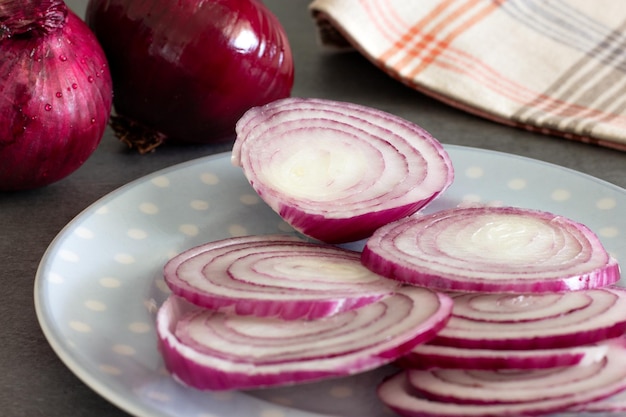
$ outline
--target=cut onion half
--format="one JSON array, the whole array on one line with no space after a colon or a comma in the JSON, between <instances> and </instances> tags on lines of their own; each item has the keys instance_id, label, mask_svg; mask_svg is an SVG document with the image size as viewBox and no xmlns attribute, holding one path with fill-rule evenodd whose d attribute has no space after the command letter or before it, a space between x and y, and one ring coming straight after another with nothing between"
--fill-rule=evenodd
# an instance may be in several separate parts
<instances>
[{"instance_id":1,"label":"cut onion half","mask_svg":"<svg viewBox=\"0 0 626 417\"><path fill-rule=\"evenodd\" d=\"M622 391L626 390L626 351L621 343L610 345L603 360L584 366L563 367L539 370L515 371L497 371L437 370L432 371L412 370L404 371L386 380L379 386L378 395L382 402L402 416L455 416L464 417L537 415L565 410L595 401L601 400Z\"/></svg>"},{"instance_id":2,"label":"cut onion half","mask_svg":"<svg viewBox=\"0 0 626 417\"><path fill-rule=\"evenodd\" d=\"M360 263L360 253L330 245L303 241L297 238L284 235L261 235L230 238L211 242L192 248L172 258L164 267L164 278L172 292L199 306L212 309L226 309L230 312L241 315L272 316L287 319L315 319L360 307L378 300L394 292L401 284L371 272Z\"/></svg>"},{"instance_id":3,"label":"cut onion half","mask_svg":"<svg viewBox=\"0 0 626 417\"><path fill-rule=\"evenodd\" d=\"M372 369L391 362L408 352L418 344L430 340L445 324L452 308L452 301L448 296L422 288L404 287L394 294L361 308L318 320L286 320L227 314L198 307L175 295L170 296L157 313L157 329L161 352L167 368L175 378L190 386L204 390L248 389L284 385L350 375Z\"/></svg>"},{"instance_id":4,"label":"cut onion half","mask_svg":"<svg viewBox=\"0 0 626 417\"><path fill-rule=\"evenodd\" d=\"M362 262L369 268L382 275L405 282L441 290L484 292L546 293L594 288L616 283L620 277L619 263L608 254L597 236L587 227L568 218L547 212L515 207L466 207L444 210L428 215L408 217L379 228L368 240L363 251Z\"/></svg>"},{"instance_id":5,"label":"cut onion half","mask_svg":"<svg viewBox=\"0 0 626 417\"><path fill-rule=\"evenodd\" d=\"M246 177L260 197L289 224L303 234L328 243L345 243L366 238L380 226L413 213L427 204L449 187L454 177L452 162L440 143L421 127L383 111L349 103L320 99L286 98L250 110L239 120L236 130L237 136L232 152L233 165L241 166Z\"/></svg>"},{"instance_id":6,"label":"cut onion half","mask_svg":"<svg viewBox=\"0 0 626 417\"><path fill-rule=\"evenodd\" d=\"M500 294L484 294L480 296L469 294L455 295L453 314L448 324L431 343L437 345L475 349L517 350L562 348L586 345L621 336L626 330L626 289L614 286L559 294L559 298L553 298L551 294L527 294L523 295L511 294L507 296ZM544 297L555 301L558 305L551 309L546 310L549 314L545 316L537 315L533 320L511 321L497 321L497 307L501 305L511 313L511 306L515 303L521 317L526 317ZM472 311L465 303L476 301L476 297L482 297L482 304L492 303L491 314L487 316L486 309L479 310L476 317L471 316ZM585 308L571 309L570 300L578 301L583 294L592 300ZM456 309L463 311L464 316L455 316ZM561 309L562 314L554 314Z\"/></svg>"},{"instance_id":7,"label":"cut onion half","mask_svg":"<svg viewBox=\"0 0 626 417\"><path fill-rule=\"evenodd\" d=\"M399 365L405 368L424 369L503 369L540 369L578 365L586 365L603 360L608 346L601 344L566 348L546 349L512 350L473 349L459 347L442 346L425 343L418 346L398 361Z\"/></svg>"}]
</instances>

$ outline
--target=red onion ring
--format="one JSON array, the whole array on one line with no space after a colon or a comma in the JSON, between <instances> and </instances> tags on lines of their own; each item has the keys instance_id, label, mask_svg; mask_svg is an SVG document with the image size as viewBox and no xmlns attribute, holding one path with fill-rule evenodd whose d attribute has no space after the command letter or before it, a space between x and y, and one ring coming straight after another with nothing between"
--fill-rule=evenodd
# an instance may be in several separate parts
<instances>
[{"instance_id":1,"label":"red onion ring","mask_svg":"<svg viewBox=\"0 0 626 417\"><path fill-rule=\"evenodd\" d=\"M461 417L535 415L566 410L573 407L601 400L616 393L626 390L626 352L622 342L610 345L604 360L585 366L566 367L518 372L448 370L425 371L417 370L404 371L388 379L379 386L378 396L386 405L402 416L457 416Z\"/></svg>"},{"instance_id":2,"label":"red onion ring","mask_svg":"<svg viewBox=\"0 0 626 417\"><path fill-rule=\"evenodd\" d=\"M318 99L288 98L251 109L242 116L236 127L237 137L232 153L233 163L241 167L252 186L266 203L296 229L304 234L326 242L335 243L354 241L367 237L377 228L389 222L413 213L423 207L446 189L453 182L453 168L449 157L439 142L420 127L398 117L381 111L354 104Z\"/></svg>"},{"instance_id":3,"label":"red onion ring","mask_svg":"<svg viewBox=\"0 0 626 417\"><path fill-rule=\"evenodd\" d=\"M558 215L529 209L509 207L471 207L445 210L429 215L406 218L382 227L367 241L362 257L364 265L382 275L405 282L442 290L488 292L542 293L577 290L604 286L617 282L620 277L619 264L607 252L596 235L586 226Z\"/></svg>"},{"instance_id":4,"label":"red onion ring","mask_svg":"<svg viewBox=\"0 0 626 417\"><path fill-rule=\"evenodd\" d=\"M390 294L398 288L399 283L373 273L360 264L360 253L332 246L308 242L282 235L268 235L231 238L207 243L188 250L172 258L164 267L164 278L171 290L176 294L199 306L212 309L226 309L239 315L273 316L285 319L315 319L364 306Z\"/></svg>"},{"instance_id":5,"label":"red onion ring","mask_svg":"<svg viewBox=\"0 0 626 417\"><path fill-rule=\"evenodd\" d=\"M620 336L626 331L626 290L619 287L606 287L561 294L554 308L546 310L547 316L536 315L533 320L509 321L497 321L498 312L495 306L502 304L503 296L499 294L485 294L481 296L484 304L492 300L494 307L491 314L487 314L486 309L477 312L477 317L471 316L472 310L465 304L476 300L476 295L468 294L455 297L453 314L448 324L431 343L438 345L476 349L518 350L531 349L550 349L585 345ZM570 300L579 300L582 293L593 301L585 307L572 310ZM528 311L533 309L537 302L517 303L519 314L525 318ZM552 294L528 294L523 296L511 294L510 299L522 297L532 300L547 297L552 300ZM455 309L463 310L464 318L455 314ZM513 303L505 303L508 309Z\"/></svg>"},{"instance_id":6,"label":"red onion ring","mask_svg":"<svg viewBox=\"0 0 626 417\"><path fill-rule=\"evenodd\" d=\"M441 368L446 369L540 369L578 365L586 365L600 360L605 356L607 348L606 344L601 344L563 348L546 349L514 350L472 349L468 348L434 345L429 342L418 346L397 362L404 368L427 369Z\"/></svg>"},{"instance_id":7,"label":"red onion ring","mask_svg":"<svg viewBox=\"0 0 626 417\"><path fill-rule=\"evenodd\" d=\"M359 373L391 362L409 351L418 344L429 340L444 326L450 313L452 301L445 295L422 288L406 287L391 295L361 308L318 320L295 320L287 321L275 318L232 315L197 307L174 295L169 298L158 311L157 328L161 352L168 370L179 380L188 385L201 389L213 390L246 389L291 384Z\"/></svg>"}]
</instances>

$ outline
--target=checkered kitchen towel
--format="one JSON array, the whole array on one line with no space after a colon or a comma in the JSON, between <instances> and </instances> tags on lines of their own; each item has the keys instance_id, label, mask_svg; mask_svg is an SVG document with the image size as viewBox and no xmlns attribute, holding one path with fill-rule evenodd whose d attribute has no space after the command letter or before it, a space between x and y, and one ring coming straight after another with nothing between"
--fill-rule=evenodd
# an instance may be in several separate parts
<instances>
[{"instance_id":1,"label":"checkered kitchen towel","mask_svg":"<svg viewBox=\"0 0 626 417\"><path fill-rule=\"evenodd\" d=\"M626 2L618 0L316 0L309 5L317 22L322 43L330 44L345 43L355 48L387 73L416 89L462 109L510 125L626 151Z\"/></svg>"}]
</instances>

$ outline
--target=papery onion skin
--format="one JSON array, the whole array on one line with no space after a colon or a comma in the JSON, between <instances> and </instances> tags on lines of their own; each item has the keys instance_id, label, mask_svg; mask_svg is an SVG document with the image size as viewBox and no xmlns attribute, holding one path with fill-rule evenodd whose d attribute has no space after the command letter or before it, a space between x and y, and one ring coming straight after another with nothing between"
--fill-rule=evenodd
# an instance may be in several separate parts
<instances>
[{"instance_id":1,"label":"papery onion skin","mask_svg":"<svg viewBox=\"0 0 626 417\"><path fill-rule=\"evenodd\" d=\"M111 112L112 94L112 83L106 58L94 35L80 18L73 13L61 0L44 1L5 0L0 7L0 18L3 22L0 44L0 191L15 191L43 187L66 177L80 167L94 152L101 140Z\"/></svg>"},{"instance_id":2,"label":"papery onion skin","mask_svg":"<svg viewBox=\"0 0 626 417\"><path fill-rule=\"evenodd\" d=\"M414 285L422 285L445 291L457 291L503 293L546 293L578 290L601 287L613 284L620 279L620 267L617 261L606 251L597 235L586 226L571 219L548 212L516 207L485 207L450 208L427 215L402 219L379 228L368 240L362 253L362 262L373 271L390 278Z\"/></svg>"},{"instance_id":3,"label":"papery onion skin","mask_svg":"<svg viewBox=\"0 0 626 417\"><path fill-rule=\"evenodd\" d=\"M289 96L294 82L294 63L288 39L279 21L259 0L194 0L182 2L175 0L89 0L86 20L98 38L109 60L114 84L114 106L117 117L114 125L120 138L141 152L148 152L164 141L174 141L186 143L212 143L230 140L234 137L234 127L237 120L248 108ZM135 137L131 129L135 129L144 137Z\"/></svg>"}]
</instances>

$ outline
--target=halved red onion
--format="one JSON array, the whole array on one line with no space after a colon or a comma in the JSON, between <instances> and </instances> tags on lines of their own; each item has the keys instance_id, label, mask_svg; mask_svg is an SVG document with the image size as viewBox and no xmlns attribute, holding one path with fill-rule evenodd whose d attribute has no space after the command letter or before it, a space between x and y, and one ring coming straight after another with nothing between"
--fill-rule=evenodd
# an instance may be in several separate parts
<instances>
[{"instance_id":1,"label":"halved red onion","mask_svg":"<svg viewBox=\"0 0 626 417\"><path fill-rule=\"evenodd\" d=\"M448 324L431 343L433 344L474 349L511 349L515 350L534 349L550 349L585 345L620 336L626 331L626 289L614 286L601 288L562 293L555 299L552 294L508 294L485 294L481 295L467 294L455 295L453 314ZM519 315L526 319L518 321L498 321L498 306L504 306L508 313L506 317L513 318L512 310L517 309ZM556 302L552 309L543 309L547 313L544 317L534 312L535 305L540 304L543 297ZM481 305L491 303L492 307L473 311L466 303L476 304L477 297L481 298ZM592 300L586 307L573 309L571 301L577 306L582 294ZM463 311L463 316L456 316L456 309ZM477 316L471 316L474 311Z\"/></svg>"},{"instance_id":2,"label":"halved red onion","mask_svg":"<svg viewBox=\"0 0 626 417\"><path fill-rule=\"evenodd\" d=\"M164 278L171 290L176 294L199 306L212 309L226 309L230 312L242 315L273 316L285 319L314 319L357 308L376 301L394 292L401 284L371 272L360 263L360 253L330 245L308 242L284 235L261 235L230 238L199 245L172 258L164 267Z\"/></svg>"},{"instance_id":3,"label":"halved red onion","mask_svg":"<svg viewBox=\"0 0 626 417\"><path fill-rule=\"evenodd\" d=\"M543 293L596 288L614 283L620 279L619 264L607 252L596 235L586 226L559 215L546 212L514 207L467 207L444 210L428 215L409 217L382 227L367 241L362 257L364 265L382 275L405 282L442 290L486 292Z\"/></svg>"},{"instance_id":4,"label":"halved red onion","mask_svg":"<svg viewBox=\"0 0 626 417\"><path fill-rule=\"evenodd\" d=\"M157 317L157 329L161 352L167 368L177 380L199 389L216 390L247 389L283 385L349 375L369 370L390 362L405 354L418 344L429 340L444 326L450 313L452 301L448 296L422 288L404 287L394 294L358 309L315 320L287 320L227 314L197 307L172 294L159 310Z\"/></svg>"},{"instance_id":5,"label":"halved red onion","mask_svg":"<svg viewBox=\"0 0 626 417\"><path fill-rule=\"evenodd\" d=\"M332 243L342 243L359 240L369 236L376 228L417 211L445 190L452 183L454 174L451 160L441 144L422 128L396 116L374 109L354 104L320 99L287 98L249 110L239 121L236 128L237 138L232 151L233 164L243 167L244 173L253 187L264 201L298 231L319 240Z\"/></svg>"},{"instance_id":6,"label":"halved red onion","mask_svg":"<svg viewBox=\"0 0 626 417\"><path fill-rule=\"evenodd\" d=\"M626 390L626 351L622 344L611 344L603 360L586 366L577 366L513 372L493 371L440 370L432 371L407 370L388 379L379 386L378 393L380 399L389 407L402 416L457 416L461 417L537 415L565 410L579 405L601 400L616 393Z\"/></svg>"},{"instance_id":7,"label":"halved red onion","mask_svg":"<svg viewBox=\"0 0 626 417\"><path fill-rule=\"evenodd\" d=\"M399 365L405 368L426 369L444 368L445 369L540 369L578 365L585 365L602 360L606 353L607 347L604 343L566 348L544 349L515 350L471 349L467 348L435 345L426 343L418 346L398 361Z\"/></svg>"}]
</instances>

